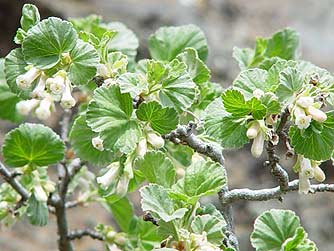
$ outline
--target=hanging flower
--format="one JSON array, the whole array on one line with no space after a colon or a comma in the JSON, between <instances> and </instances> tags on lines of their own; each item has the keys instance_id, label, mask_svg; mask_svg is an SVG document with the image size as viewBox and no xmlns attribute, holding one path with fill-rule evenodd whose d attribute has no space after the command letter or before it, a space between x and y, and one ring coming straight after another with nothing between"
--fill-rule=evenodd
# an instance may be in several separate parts
<instances>
[{"instance_id":1,"label":"hanging flower","mask_svg":"<svg viewBox=\"0 0 334 251\"><path fill-rule=\"evenodd\" d=\"M93 138L92 139L91 141L94 148L100 151L104 151L103 140L98 136Z\"/></svg>"},{"instance_id":2,"label":"hanging flower","mask_svg":"<svg viewBox=\"0 0 334 251\"><path fill-rule=\"evenodd\" d=\"M66 109L72 108L76 103L75 99L72 97L71 92L71 84L69 80L67 79L66 78L65 85L65 90L61 98L61 103L60 103L63 108Z\"/></svg>"},{"instance_id":3,"label":"hanging flower","mask_svg":"<svg viewBox=\"0 0 334 251\"><path fill-rule=\"evenodd\" d=\"M146 155L147 149L147 142L146 138L141 138L139 141L138 146L137 144L136 152L138 156L143 157L144 157L145 153Z\"/></svg>"},{"instance_id":4,"label":"hanging flower","mask_svg":"<svg viewBox=\"0 0 334 251\"><path fill-rule=\"evenodd\" d=\"M325 121L327 118L327 117L326 113L325 113L319 109L318 109L313 106L308 106L310 107L306 108L306 113L311 116L312 116L312 119L321 123Z\"/></svg>"},{"instance_id":5,"label":"hanging flower","mask_svg":"<svg viewBox=\"0 0 334 251\"><path fill-rule=\"evenodd\" d=\"M301 107L304 108L308 108L308 107L313 105L314 103L314 99L311 97L305 96L303 97L299 97L301 98L297 99L296 104Z\"/></svg>"},{"instance_id":6,"label":"hanging flower","mask_svg":"<svg viewBox=\"0 0 334 251\"><path fill-rule=\"evenodd\" d=\"M252 121L246 133L247 137L250 139L254 139L258 134L260 130L260 125L258 121Z\"/></svg>"},{"instance_id":7,"label":"hanging flower","mask_svg":"<svg viewBox=\"0 0 334 251\"><path fill-rule=\"evenodd\" d=\"M19 101L16 105L16 109L18 113L25 116L29 114L33 109L37 107L37 106L40 102L39 100L35 99L30 99L32 100L27 100Z\"/></svg>"},{"instance_id":8,"label":"hanging flower","mask_svg":"<svg viewBox=\"0 0 334 251\"><path fill-rule=\"evenodd\" d=\"M18 76L16 79L16 83L19 88L23 90L25 90L31 87L32 82L40 75L41 71L34 67L31 67L27 72L23 74Z\"/></svg>"},{"instance_id":9,"label":"hanging flower","mask_svg":"<svg viewBox=\"0 0 334 251\"><path fill-rule=\"evenodd\" d=\"M34 195L36 199L37 200L41 202L46 202L48 198L47 194L44 190L42 186L40 184L36 184L38 185L35 185L34 190Z\"/></svg>"},{"instance_id":10,"label":"hanging flower","mask_svg":"<svg viewBox=\"0 0 334 251\"><path fill-rule=\"evenodd\" d=\"M108 167L107 166L108 170L103 176L97 177L97 183L101 185L101 187L106 188L108 188L112 183L114 181L118 178L120 166L119 162L113 162L115 163L111 163Z\"/></svg>"},{"instance_id":11,"label":"hanging flower","mask_svg":"<svg viewBox=\"0 0 334 251\"><path fill-rule=\"evenodd\" d=\"M51 115L51 107L53 103L52 102L50 97L46 97L39 103L39 107L36 109L35 113L38 119L43 120L47 120Z\"/></svg>"},{"instance_id":12,"label":"hanging flower","mask_svg":"<svg viewBox=\"0 0 334 251\"><path fill-rule=\"evenodd\" d=\"M301 115L297 117L296 116L295 122L296 126L300 129L305 129L309 127L312 119L312 117L308 115L307 116L305 115Z\"/></svg>"},{"instance_id":13,"label":"hanging flower","mask_svg":"<svg viewBox=\"0 0 334 251\"><path fill-rule=\"evenodd\" d=\"M147 140L154 148L159 149L163 147L164 145L164 139L160 136L159 136L156 134L152 132L148 132L150 133L147 133Z\"/></svg>"},{"instance_id":14,"label":"hanging flower","mask_svg":"<svg viewBox=\"0 0 334 251\"><path fill-rule=\"evenodd\" d=\"M45 96L46 79L46 77L44 73L42 73L37 85L36 86L32 92L30 96L34 99L43 99Z\"/></svg>"}]
</instances>

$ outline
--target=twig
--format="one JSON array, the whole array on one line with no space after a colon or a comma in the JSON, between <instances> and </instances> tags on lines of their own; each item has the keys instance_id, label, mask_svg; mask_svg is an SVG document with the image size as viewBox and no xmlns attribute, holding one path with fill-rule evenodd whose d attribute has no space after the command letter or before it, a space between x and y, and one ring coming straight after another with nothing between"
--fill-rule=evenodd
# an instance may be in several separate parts
<instances>
[{"instance_id":1,"label":"twig","mask_svg":"<svg viewBox=\"0 0 334 251\"><path fill-rule=\"evenodd\" d=\"M223 166L224 164L224 160L223 153L221 148L209 143L203 141L197 137L194 133L196 129L196 124L190 121L187 126L183 126L179 125L175 130L164 136L164 138L169 140L176 144L185 144L189 146L197 152L209 157L214 161L217 162ZM222 203L222 212L225 219L228 225L228 240L231 245L238 251L239 247L238 241L234 232L234 226L232 208L231 204L223 203L222 199L229 190L227 183L226 186L218 193L220 200Z\"/></svg>"},{"instance_id":2,"label":"twig","mask_svg":"<svg viewBox=\"0 0 334 251\"><path fill-rule=\"evenodd\" d=\"M225 194L223 198L223 202L229 204L240 200L255 201L265 201L275 199L280 199L282 195L283 195L287 192L298 191L299 182L298 180L294 180L290 182L289 181L287 189L284 193L279 186L274 188L266 189L253 190L249 189L235 189L231 190ZM334 192L334 184L317 184L315 185L311 185L311 189L313 193L320 192Z\"/></svg>"},{"instance_id":3,"label":"twig","mask_svg":"<svg viewBox=\"0 0 334 251\"><path fill-rule=\"evenodd\" d=\"M7 183L9 183L16 192L20 194L22 203L27 200L28 200L29 196L29 194L27 190L15 179L15 175L14 175L6 168L2 162L0 162L0 174L4 179Z\"/></svg>"},{"instance_id":4,"label":"twig","mask_svg":"<svg viewBox=\"0 0 334 251\"><path fill-rule=\"evenodd\" d=\"M69 240L80 239L85 236L88 236L92 238L93 239L95 239L103 241L104 239L102 235L91 229L84 229L80 230L75 230L71 231L68 235L68 238Z\"/></svg>"}]
</instances>

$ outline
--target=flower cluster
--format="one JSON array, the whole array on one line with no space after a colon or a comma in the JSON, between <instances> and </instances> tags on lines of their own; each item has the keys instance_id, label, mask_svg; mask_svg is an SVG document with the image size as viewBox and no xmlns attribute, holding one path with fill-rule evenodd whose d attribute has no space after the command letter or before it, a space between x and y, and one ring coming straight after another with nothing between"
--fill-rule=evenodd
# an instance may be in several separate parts
<instances>
[{"instance_id":1,"label":"flower cluster","mask_svg":"<svg viewBox=\"0 0 334 251\"><path fill-rule=\"evenodd\" d=\"M327 117L326 113L325 113L318 108L320 108L320 104L314 101L314 98L309 96L302 96L298 98L297 98L296 102L290 108L289 106L290 113L293 116L294 122L299 129L305 129L309 127L312 120L312 119L316 121L321 123L325 121Z\"/></svg>"},{"instance_id":2,"label":"flower cluster","mask_svg":"<svg viewBox=\"0 0 334 251\"><path fill-rule=\"evenodd\" d=\"M320 162L315 161L308 159L301 155L298 155L296 165L295 163L294 170L299 173L299 193L303 194L307 194L308 192L312 192L310 181L310 179L314 179L319 182L323 182L324 181L326 177L324 172L323 171L319 166Z\"/></svg>"},{"instance_id":3,"label":"flower cluster","mask_svg":"<svg viewBox=\"0 0 334 251\"><path fill-rule=\"evenodd\" d=\"M37 201L44 202L46 202L48 198L49 194L55 191L55 183L50 180L42 180L40 176L40 173L36 170L35 169L32 173L34 182L34 185L32 189L32 193L33 193Z\"/></svg>"},{"instance_id":4,"label":"flower cluster","mask_svg":"<svg viewBox=\"0 0 334 251\"><path fill-rule=\"evenodd\" d=\"M16 108L19 113L23 115L27 115L33 111L38 119L42 120L46 120L50 117L51 113L55 108L55 102L60 102L60 104L64 109L68 109L73 107L76 103L76 102L71 93L72 91L72 86L66 72L62 70L58 71L57 73L50 77L47 76L45 72L35 68L36 67L29 66L27 72L21 75L16 78L16 83L19 89L26 91L32 88L34 82L37 81L30 95L31 99L29 100L24 100L17 103Z\"/></svg>"}]
</instances>

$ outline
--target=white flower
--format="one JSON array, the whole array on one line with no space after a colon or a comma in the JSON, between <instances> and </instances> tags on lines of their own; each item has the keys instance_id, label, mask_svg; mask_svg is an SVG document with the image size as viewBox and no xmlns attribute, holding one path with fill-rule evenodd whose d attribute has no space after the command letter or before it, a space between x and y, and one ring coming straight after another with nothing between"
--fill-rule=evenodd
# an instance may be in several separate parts
<instances>
[{"instance_id":1,"label":"white flower","mask_svg":"<svg viewBox=\"0 0 334 251\"><path fill-rule=\"evenodd\" d=\"M154 148L159 149L163 147L164 145L164 139L160 136L159 136L156 134L151 132L147 134L147 140Z\"/></svg>"},{"instance_id":2,"label":"white flower","mask_svg":"<svg viewBox=\"0 0 334 251\"><path fill-rule=\"evenodd\" d=\"M312 161L312 166L314 170L314 176L315 180L317 180L319 182L323 182L326 178L324 171L320 168L318 164L320 162Z\"/></svg>"},{"instance_id":3,"label":"white flower","mask_svg":"<svg viewBox=\"0 0 334 251\"><path fill-rule=\"evenodd\" d=\"M308 159L303 157L301 158L300 169L300 173L304 176L308 178L313 178L314 176L314 169L312 168L311 161Z\"/></svg>"},{"instance_id":4,"label":"white flower","mask_svg":"<svg viewBox=\"0 0 334 251\"><path fill-rule=\"evenodd\" d=\"M194 251L220 251L222 250L211 243L209 241L208 243L206 231L201 234L196 234L192 233L190 234L190 238L192 245L191 245Z\"/></svg>"},{"instance_id":5,"label":"white flower","mask_svg":"<svg viewBox=\"0 0 334 251\"><path fill-rule=\"evenodd\" d=\"M312 105L314 104L314 99L311 97L300 97L296 102L297 105L303 108L307 108Z\"/></svg>"},{"instance_id":6,"label":"white flower","mask_svg":"<svg viewBox=\"0 0 334 251\"><path fill-rule=\"evenodd\" d=\"M45 74L42 73L37 85L36 86L32 92L31 95L32 98L37 99L43 99L45 95L46 78Z\"/></svg>"},{"instance_id":7,"label":"white flower","mask_svg":"<svg viewBox=\"0 0 334 251\"><path fill-rule=\"evenodd\" d=\"M108 245L108 247L109 251L123 251L116 246L118 245L113 244L112 245Z\"/></svg>"},{"instance_id":8,"label":"white flower","mask_svg":"<svg viewBox=\"0 0 334 251\"><path fill-rule=\"evenodd\" d=\"M0 210L7 210L8 206L8 202L6 201L1 201L0 204Z\"/></svg>"},{"instance_id":9,"label":"white flower","mask_svg":"<svg viewBox=\"0 0 334 251\"><path fill-rule=\"evenodd\" d=\"M251 148L251 152L252 154L255 158L259 158L261 155L263 151L264 146L264 142L265 136L264 132L260 130L260 131L256 137L254 138L253 143Z\"/></svg>"},{"instance_id":10,"label":"white flower","mask_svg":"<svg viewBox=\"0 0 334 251\"><path fill-rule=\"evenodd\" d=\"M311 190L311 186L310 183L309 178L308 178L301 173L299 173L299 191L297 191L301 194L309 194L307 193Z\"/></svg>"},{"instance_id":11,"label":"white flower","mask_svg":"<svg viewBox=\"0 0 334 251\"><path fill-rule=\"evenodd\" d=\"M297 117L296 116L295 123L299 129L305 129L309 127L312 117L308 115L309 116L303 115L301 115Z\"/></svg>"},{"instance_id":12,"label":"white flower","mask_svg":"<svg viewBox=\"0 0 334 251\"><path fill-rule=\"evenodd\" d=\"M51 98L44 98L40 103L38 108L35 111L35 113L38 119L43 120L44 120L48 119L51 115L51 111L50 111L52 103L50 99Z\"/></svg>"},{"instance_id":13,"label":"white flower","mask_svg":"<svg viewBox=\"0 0 334 251\"><path fill-rule=\"evenodd\" d=\"M65 89L65 78L63 76L59 75L55 76L57 77L52 78L48 78L47 81L46 81L52 94L56 95L60 95L64 93Z\"/></svg>"},{"instance_id":14,"label":"white flower","mask_svg":"<svg viewBox=\"0 0 334 251\"><path fill-rule=\"evenodd\" d=\"M73 107L76 103L75 99L72 97L71 92L71 84L69 80L67 79L66 78L65 85L65 90L61 98L61 105L64 109L68 109Z\"/></svg>"},{"instance_id":15,"label":"white flower","mask_svg":"<svg viewBox=\"0 0 334 251\"><path fill-rule=\"evenodd\" d=\"M314 120L322 123L323 122L327 119L327 114L322 111L318 109L313 106L309 106L306 110L306 113L311 116Z\"/></svg>"},{"instance_id":16,"label":"white flower","mask_svg":"<svg viewBox=\"0 0 334 251\"><path fill-rule=\"evenodd\" d=\"M106 188L108 188L111 183L117 179L119 173L119 169L120 167L119 162L113 162L115 163L111 163L108 167L107 166L108 170L103 176L97 177L97 183L101 185L101 187Z\"/></svg>"},{"instance_id":17,"label":"white flower","mask_svg":"<svg viewBox=\"0 0 334 251\"><path fill-rule=\"evenodd\" d=\"M91 141L94 148L100 151L104 151L103 140L98 136L93 138L92 139Z\"/></svg>"},{"instance_id":18,"label":"white flower","mask_svg":"<svg viewBox=\"0 0 334 251\"><path fill-rule=\"evenodd\" d=\"M47 181L44 186L44 189L49 193L51 193L55 191L55 183L51 181Z\"/></svg>"},{"instance_id":19,"label":"white flower","mask_svg":"<svg viewBox=\"0 0 334 251\"><path fill-rule=\"evenodd\" d=\"M34 191L34 195L36 199L37 200L41 202L46 202L48 198L47 194L46 193L40 184L36 185L35 184Z\"/></svg>"},{"instance_id":20,"label":"white flower","mask_svg":"<svg viewBox=\"0 0 334 251\"><path fill-rule=\"evenodd\" d=\"M16 109L18 113L25 116L29 114L39 103L40 101L36 99L30 99L32 100L27 100L19 101L16 105Z\"/></svg>"},{"instance_id":21,"label":"white flower","mask_svg":"<svg viewBox=\"0 0 334 251\"><path fill-rule=\"evenodd\" d=\"M250 139L254 139L258 134L260 130L260 126L258 122L259 121L255 121L253 122L252 122L246 133L247 137Z\"/></svg>"},{"instance_id":22,"label":"white flower","mask_svg":"<svg viewBox=\"0 0 334 251\"><path fill-rule=\"evenodd\" d=\"M21 75L19 75L16 79L16 83L19 88L23 90L30 88L33 81L38 77L41 72L41 71L34 67L33 67L25 73Z\"/></svg>"},{"instance_id":23,"label":"white flower","mask_svg":"<svg viewBox=\"0 0 334 251\"><path fill-rule=\"evenodd\" d=\"M255 89L253 92L253 96L258 99L259 99L264 95L264 91L263 91L260 89Z\"/></svg>"},{"instance_id":24,"label":"white flower","mask_svg":"<svg viewBox=\"0 0 334 251\"><path fill-rule=\"evenodd\" d=\"M103 83L103 87L104 86L108 87L113 85L117 85L117 81L114 80L110 78L106 79L105 79Z\"/></svg>"},{"instance_id":25,"label":"white flower","mask_svg":"<svg viewBox=\"0 0 334 251\"><path fill-rule=\"evenodd\" d=\"M97 67L97 75L102 77L105 78L109 78L110 76L110 74L107 67L105 66L107 65L102 64L98 64Z\"/></svg>"},{"instance_id":26,"label":"white flower","mask_svg":"<svg viewBox=\"0 0 334 251\"><path fill-rule=\"evenodd\" d=\"M305 110L299 106L294 106L293 110L293 114L295 117L304 116L306 115Z\"/></svg>"},{"instance_id":27,"label":"white flower","mask_svg":"<svg viewBox=\"0 0 334 251\"><path fill-rule=\"evenodd\" d=\"M147 140L145 138L141 138L137 146L136 151L137 155L141 157L144 157L145 153L146 155L147 149Z\"/></svg>"},{"instance_id":28,"label":"white flower","mask_svg":"<svg viewBox=\"0 0 334 251\"><path fill-rule=\"evenodd\" d=\"M120 178L116 187L116 189L115 194L119 196L120 197L124 197L126 194L128 190L128 187L130 179L128 175L126 174L128 173L124 173Z\"/></svg>"}]
</instances>

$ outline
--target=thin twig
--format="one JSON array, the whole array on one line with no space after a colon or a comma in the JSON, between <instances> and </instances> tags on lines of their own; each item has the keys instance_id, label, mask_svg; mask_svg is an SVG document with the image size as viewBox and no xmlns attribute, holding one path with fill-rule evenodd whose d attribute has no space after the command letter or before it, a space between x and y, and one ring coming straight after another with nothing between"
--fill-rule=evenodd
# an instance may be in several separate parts
<instances>
[{"instance_id":1,"label":"thin twig","mask_svg":"<svg viewBox=\"0 0 334 251\"><path fill-rule=\"evenodd\" d=\"M287 190L283 192L279 186L274 188L254 190L248 189L235 189L231 190L224 195L223 199L224 203L230 204L240 200L255 201L265 201L275 199L279 199L287 192L298 191L299 182L298 180L294 180L288 183ZM311 185L311 189L313 193L320 192L334 192L334 184L314 184L316 185Z\"/></svg>"},{"instance_id":2,"label":"thin twig","mask_svg":"<svg viewBox=\"0 0 334 251\"><path fill-rule=\"evenodd\" d=\"M84 229L80 230L75 230L71 231L68 235L68 238L69 240L80 239L85 236L88 236L92 238L93 239L95 239L103 241L104 239L102 235L91 229Z\"/></svg>"}]
</instances>

